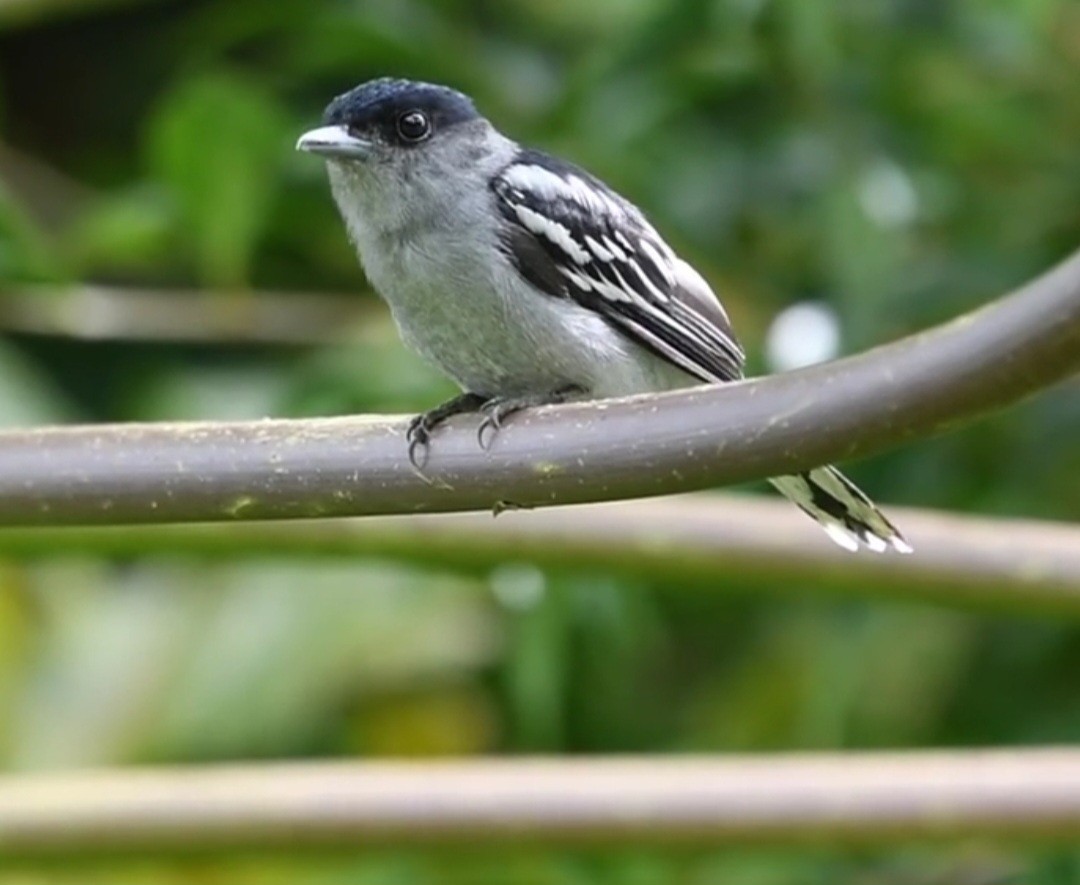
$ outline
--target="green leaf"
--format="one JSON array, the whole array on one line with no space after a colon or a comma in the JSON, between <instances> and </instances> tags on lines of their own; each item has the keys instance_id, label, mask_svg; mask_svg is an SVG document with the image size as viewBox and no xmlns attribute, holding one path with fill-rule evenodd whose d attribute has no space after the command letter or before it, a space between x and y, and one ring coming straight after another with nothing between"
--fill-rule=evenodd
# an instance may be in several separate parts
<instances>
[{"instance_id":1,"label":"green leaf","mask_svg":"<svg viewBox=\"0 0 1080 885\"><path fill-rule=\"evenodd\" d=\"M144 186L111 192L91 204L69 231L66 238L67 250L83 276L99 275L140 274L149 279L164 277L163 270L169 268L177 238L173 229L174 213L168 200L162 198L159 188Z\"/></svg>"},{"instance_id":2,"label":"green leaf","mask_svg":"<svg viewBox=\"0 0 1080 885\"><path fill-rule=\"evenodd\" d=\"M194 252L198 274L204 283L219 288L239 288L250 282L254 251L265 227L280 179L280 166L290 147L287 121L275 102L257 86L232 75L217 72L188 80L166 98L149 127L146 143L152 173L172 191L186 238Z\"/></svg>"}]
</instances>

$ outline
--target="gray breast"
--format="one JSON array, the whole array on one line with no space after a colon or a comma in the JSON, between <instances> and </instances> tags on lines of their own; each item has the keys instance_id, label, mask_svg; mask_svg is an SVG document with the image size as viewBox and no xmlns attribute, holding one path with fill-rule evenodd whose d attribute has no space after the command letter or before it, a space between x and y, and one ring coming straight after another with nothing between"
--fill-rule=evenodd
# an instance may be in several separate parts
<instances>
[{"instance_id":1,"label":"gray breast","mask_svg":"<svg viewBox=\"0 0 1080 885\"><path fill-rule=\"evenodd\" d=\"M358 179L349 169L330 167L333 193L371 284L388 303L405 343L465 389L483 395L546 393L571 383L599 394L624 393L655 388L639 348L609 327L601 317L568 301L540 292L525 280L502 252L495 226L497 215L490 190L451 176L440 186L429 177L409 185L425 191L404 195L400 187L388 187L382 179Z\"/></svg>"}]
</instances>

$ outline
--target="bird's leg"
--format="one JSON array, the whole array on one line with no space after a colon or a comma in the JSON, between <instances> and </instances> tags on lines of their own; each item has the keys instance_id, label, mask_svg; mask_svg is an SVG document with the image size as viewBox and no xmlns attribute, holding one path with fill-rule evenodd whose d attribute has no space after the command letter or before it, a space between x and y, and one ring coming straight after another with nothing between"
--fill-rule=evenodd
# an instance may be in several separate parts
<instances>
[{"instance_id":1,"label":"bird's leg","mask_svg":"<svg viewBox=\"0 0 1080 885\"><path fill-rule=\"evenodd\" d=\"M583 389L575 385L568 385L554 391L540 394L533 394L514 397L497 397L487 400L480 408L485 416L477 432L477 437L481 448L488 450L508 417L527 408L563 403L584 393Z\"/></svg>"},{"instance_id":2,"label":"bird's leg","mask_svg":"<svg viewBox=\"0 0 1080 885\"><path fill-rule=\"evenodd\" d=\"M419 470L426 464L428 447L432 431L440 424L455 415L479 411L486 402L485 398L473 393L466 392L416 416L409 423L406 434L406 440L408 444L408 457L413 466ZM422 452L422 459L417 458L417 452Z\"/></svg>"}]
</instances>

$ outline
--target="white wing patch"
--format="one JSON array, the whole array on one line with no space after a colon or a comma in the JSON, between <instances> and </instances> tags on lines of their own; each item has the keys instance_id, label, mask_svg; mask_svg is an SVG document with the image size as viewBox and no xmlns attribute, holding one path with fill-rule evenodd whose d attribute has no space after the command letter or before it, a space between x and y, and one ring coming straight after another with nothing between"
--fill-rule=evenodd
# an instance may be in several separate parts
<instances>
[{"instance_id":1,"label":"white wing patch","mask_svg":"<svg viewBox=\"0 0 1080 885\"><path fill-rule=\"evenodd\" d=\"M538 287L555 295L572 297L676 365L705 382L739 378L744 357L724 313L707 283L677 256L635 208L574 167L552 167L524 159L508 166L492 184L504 214L534 236L542 248L538 251L508 243L519 269Z\"/></svg>"},{"instance_id":2,"label":"white wing patch","mask_svg":"<svg viewBox=\"0 0 1080 885\"><path fill-rule=\"evenodd\" d=\"M585 235L585 243L595 256L602 261L610 262L615 258L614 254L611 250L604 246L590 235Z\"/></svg>"},{"instance_id":3,"label":"white wing patch","mask_svg":"<svg viewBox=\"0 0 1080 885\"><path fill-rule=\"evenodd\" d=\"M534 234L548 238L567 254L574 262L580 265L587 264L591 259L589 252L582 248L573 237L569 229L560 223L525 206L516 203L514 210L524 226Z\"/></svg>"},{"instance_id":4,"label":"white wing patch","mask_svg":"<svg viewBox=\"0 0 1080 885\"><path fill-rule=\"evenodd\" d=\"M580 205L591 213L620 217L625 215L625 209L607 195L591 186L579 176L571 174L565 177L541 166L529 163L518 163L509 168L503 175L504 182L514 188L533 193L547 201L564 200L573 202Z\"/></svg>"},{"instance_id":5,"label":"white wing patch","mask_svg":"<svg viewBox=\"0 0 1080 885\"><path fill-rule=\"evenodd\" d=\"M605 235L602 237L604 245L612 254L616 260L623 261L627 261L628 257L626 253L612 238Z\"/></svg>"},{"instance_id":6,"label":"white wing patch","mask_svg":"<svg viewBox=\"0 0 1080 885\"><path fill-rule=\"evenodd\" d=\"M568 203L579 208L584 215L598 218L616 226L612 236L602 233L584 234L580 242L564 224L504 194L520 221L528 230L558 246L576 265L583 266L596 261L608 266L606 275L574 273L572 278L565 267L559 270L577 285L618 302L641 300L634 290L643 288L656 300L663 302L670 298L666 291L675 283L675 256L656 234L656 244L644 237L638 237L636 250L616 225L629 221L626 209L615 200L577 175L563 176L536 164L518 163L503 172L502 180L511 190L536 197L547 203ZM630 266L641 285L634 288L619 272L619 266ZM658 287L638 262L647 262L664 285ZM653 232L641 218L636 222L644 231ZM614 284L605 276L614 276L622 285ZM580 284L587 278L590 285Z\"/></svg>"},{"instance_id":7,"label":"white wing patch","mask_svg":"<svg viewBox=\"0 0 1080 885\"><path fill-rule=\"evenodd\" d=\"M630 294L624 289L605 280L602 280L568 268L560 267L559 271L576 286L586 292L593 291L607 299L614 302L629 302L631 298Z\"/></svg>"}]
</instances>

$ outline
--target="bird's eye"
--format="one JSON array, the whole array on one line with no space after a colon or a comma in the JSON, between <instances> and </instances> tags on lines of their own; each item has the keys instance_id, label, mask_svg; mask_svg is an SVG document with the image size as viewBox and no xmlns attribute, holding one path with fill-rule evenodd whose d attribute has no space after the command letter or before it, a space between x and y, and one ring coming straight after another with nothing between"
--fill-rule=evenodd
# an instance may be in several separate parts
<instances>
[{"instance_id":1,"label":"bird's eye","mask_svg":"<svg viewBox=\"0 0 1080 885\"><path fill-rule=\"evenodd\" d=\"M397 125L398 133L404 140L416 142L427 138L431 132L431 125L429 119L422 111L413 110L404 113L398 118Z\"/></svg>"}]
</instances>

